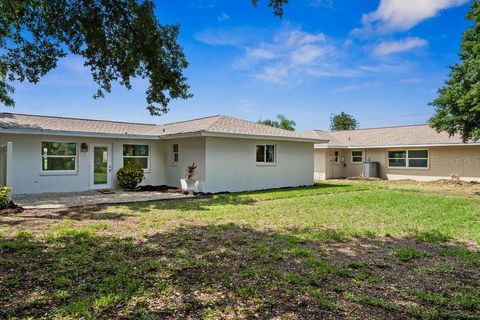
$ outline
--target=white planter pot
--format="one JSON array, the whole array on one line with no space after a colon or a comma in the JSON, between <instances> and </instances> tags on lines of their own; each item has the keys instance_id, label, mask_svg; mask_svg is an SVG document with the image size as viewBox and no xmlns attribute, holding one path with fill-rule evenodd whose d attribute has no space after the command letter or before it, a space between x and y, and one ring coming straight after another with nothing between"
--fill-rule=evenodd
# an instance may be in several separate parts
<instances>
[{"instance_id":1,"label":"white planter pot","mask_svg":"<svg viewBox=\"0 0 480 320\"><path fill-rule=\"evenodd\" d=\"M181 179L181 186L183 190L191 192L197 192L196 182L198 181L194 180L191 180Z\"/></svg>"}]
</instances>

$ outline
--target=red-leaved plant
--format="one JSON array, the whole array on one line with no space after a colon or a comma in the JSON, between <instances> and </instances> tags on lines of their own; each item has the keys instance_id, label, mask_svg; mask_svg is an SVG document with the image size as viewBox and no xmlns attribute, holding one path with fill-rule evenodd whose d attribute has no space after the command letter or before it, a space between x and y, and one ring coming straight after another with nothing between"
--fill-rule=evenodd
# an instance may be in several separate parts
<instances>
[{"instance_id":1,"label":"red-leaved plant","mask_svg":"<svg viewBox=\"0 0 480 320\"><path fill-rule=\"evenodd\" d=\"M196 168L197 168L194 162L192 165L187 166L186 171L187 175L186 173L187 180L191 180L194 177Z\"/></svg>"}]
</instances>

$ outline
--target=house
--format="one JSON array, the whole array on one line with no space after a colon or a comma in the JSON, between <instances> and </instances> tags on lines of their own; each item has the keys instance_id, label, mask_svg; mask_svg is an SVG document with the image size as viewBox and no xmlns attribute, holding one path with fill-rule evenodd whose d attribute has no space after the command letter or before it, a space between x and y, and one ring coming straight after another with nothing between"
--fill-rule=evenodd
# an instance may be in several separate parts
<instances>
[{"instance_id":1,"label":"house","mask_svg":"<svg viewBox=\"0 0 480 320\"><path fill-rule=\"evenodd\" d=\"M422 181L429 181L448 178L454 176L465 180L480 181L480 143L465 143L457 136L449 137L448 133L438 133L427 125L412 125L410 126L403 126L330 132L313 131L320 138L330 141L326 144L315 144L315 154L314 175L316 179L321 180L325 179L362 176L364 168L363 161L374 161L379 163L379 177L392 180L411 179Z\"/></svg>"},{"instance_id":2,"label":"house","mask_svg":"<svg viewBox=\"0 0 480 320\"><path fill-rule=\"evenodd\" d=\"M68 192L119 187L114 174L123 166L130 163L136 163L144 169L145 177L142 184L180 186L180 180L185 177L186 167L194 162L197 167L195 179L201 181L204 192L240 191L309 185L313 185L313 145L327 141L318 137L300 134L222 115L162 125L120 122L8 113L0 113L0 184L13 187L13 193Z\"/></svg>"}]
</instances>

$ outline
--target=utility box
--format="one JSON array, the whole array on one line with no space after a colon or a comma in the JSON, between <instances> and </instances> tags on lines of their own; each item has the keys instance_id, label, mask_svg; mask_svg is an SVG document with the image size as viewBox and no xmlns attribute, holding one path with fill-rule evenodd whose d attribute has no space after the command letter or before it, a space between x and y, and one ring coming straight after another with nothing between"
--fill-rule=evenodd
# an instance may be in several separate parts
<instances>
[{"instance_id":1,"label":"utility box","mask_svg":"<svg viewBox=\"0 0 480 320\"><path fill-rule=\"evenodd\" d=\"M364 164L364 177L367 178L379 178L379 169L380 165L379 162L371 161L366 161L362 164Z\"/></svg>"}]
</instances>

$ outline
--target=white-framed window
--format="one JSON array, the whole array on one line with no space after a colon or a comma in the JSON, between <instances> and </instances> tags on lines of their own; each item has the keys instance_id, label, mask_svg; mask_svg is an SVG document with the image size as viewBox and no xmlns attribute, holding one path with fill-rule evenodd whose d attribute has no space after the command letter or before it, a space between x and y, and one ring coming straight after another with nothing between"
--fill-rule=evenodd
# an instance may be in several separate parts
<instances>
[{"instance_id":1,"label":"white-framed window","mask_svg":"<svg viewBox=\"0 0 480 320\"><path fill-rule=\"evenodd\" d=\"M172 163L179 163L179 144L172 144Z\"/></svg>"},{"instance_id":2,"label":"white-framed window","mask_svg":"<svg viewBox=\"0 0 480 320\"><path fill-rule=\"evenodd\" d=\"M339 163L340 161L339 151L334 151L332 158L333 162L335 163Z\"/></svg>"},{"instance_id":3,"label":"white-framed window","mask_svg":"<svg viewBox=\"0 0 480 320\"><path fill-rule=\"evenodd\" d=\"M361 150L353 150L351 153L351 162L355 164L359 164L363 163L363 151Z\"/></svg>"},{"instance_id":4,"label":"white-framed window","mask_svg":"<svg viewBox=\"0 0 480 320\"><path fill-rule=\"evenodd\" d=\"M150 157L150 146L147 144L123 144L123 167L130 165L136 165L148 172L149 169Z\"/></svg>"},{"instance_id":5,"label":"white-framed window","mask_svg":"<svg viewBox=\"0 0 480 320\"><path fill-rule=\"evenodd\" d=\"M388 168L402 168L425 169L429 168L429 150L389 150L388 153Z\"/></svg>"},{"instance_id":6,"label":"white-framed window","mask_svg":"<svg viewBox=\"0 0 480 320\"><path fill-rule=\"evenodd\" d=\"M267 144L263 145L256 145L256 162L259 163L274 164L276 161L276 145L270 144Z\"/></svg>"},{"instance_id":7,"label":"white-framed window","mask_svg":"<svg viewBox=\"0 0 480 320\"><path fill-rule=\"evenodd\" d=\"M75 142L42 141L41 144L42 172L77 172L77 143Z\"/></svg>"}]
</instances>

